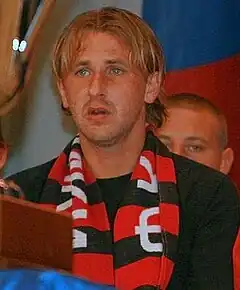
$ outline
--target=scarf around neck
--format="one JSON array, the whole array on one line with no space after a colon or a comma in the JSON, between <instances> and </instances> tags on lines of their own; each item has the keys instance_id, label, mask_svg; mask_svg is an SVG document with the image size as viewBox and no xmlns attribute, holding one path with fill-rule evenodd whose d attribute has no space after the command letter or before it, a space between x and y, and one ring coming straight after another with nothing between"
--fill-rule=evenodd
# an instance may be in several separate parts
<instances>
[{"instance_id":1,"label":"scarf around neck","mask_svg":"<svg viewBox=\"0 0 240 290\"><path fill-rule=\"evenodd\" d=\"M123 198L119 206L114 220L113 233L111 231L103 196L95 178L87 166L82 153L78 135L74 138L57 158L50 171L43 191L40 203L48 207L54 207L58 211L65 211L71 213L72 217L73 253L73 261L72 268L73 274L97 283L112 285L119 289L157 289L166 289L172 275L176 259L177 245L179 230L179 216L178 195L176 187L176 175L172 156L168 149L149 131L146 137L145 143Z\"/></svg>"}]
</instances>

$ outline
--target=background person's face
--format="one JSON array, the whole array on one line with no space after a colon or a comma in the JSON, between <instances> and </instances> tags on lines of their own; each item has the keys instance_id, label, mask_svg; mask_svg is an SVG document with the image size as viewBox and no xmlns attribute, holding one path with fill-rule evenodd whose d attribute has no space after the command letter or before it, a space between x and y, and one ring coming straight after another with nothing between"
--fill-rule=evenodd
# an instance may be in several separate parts
<instances>
[{"instance_id":1,"label":"background person's face","mask_svg":"<svg viewBox=\"0 0 240 290\"><path fill-rule=\"evenodd\" d=\"M215 169L220 170L222 159L222 153L223 151L220 145L219 133L221 129L218 119L208 111L203 109L198 111L193 110L189 108L175 108L173 107L168 110L169 117L160 129L157 130L157 134L160 139L169 149L171 151L175 153L204 164Z\"/></svg>"},{"instance_id":2,"label":"background person's face","mask_svg":"<svg viewBox=\"0 0 240 290\"><path fill-rule=\"evenodd\" d=\"M89 141L99 146L110 146L116 143L124 137L134 128L138 126L144 126L145 118L145 102L146 80L137 69L131 66L129 62L129 50L123 41L106 33L93 33L89 32L84 39L83 46L77 58L73 71L68 74L60 85L60 90L64 107L70 109L80 134Z\"/></svg>"}]
</instances>

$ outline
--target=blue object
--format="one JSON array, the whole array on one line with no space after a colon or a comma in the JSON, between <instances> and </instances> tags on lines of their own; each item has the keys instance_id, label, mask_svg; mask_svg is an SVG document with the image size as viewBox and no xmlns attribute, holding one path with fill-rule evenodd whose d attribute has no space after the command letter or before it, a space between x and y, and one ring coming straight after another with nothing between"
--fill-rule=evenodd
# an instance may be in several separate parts
<instances>
[{"instance_id":1,"label":"blue object","mask_svg":"<svg viewBox=\"0 0 240 290\"><path fill-rule=\"evenodd\" d=\"M210 0L206 1L200 0L143 0L143 9L142 11L143 17L153 29L159 38L160 42L163 46L166 58L167 70L171 71L211 63L232 56L240 52L240 0Z\"/></svg>"},{"instance_id":2,"label":"blue object","mask_svg":"<svg viewBox=\"0 0 240 290\"><path fill-rule=\"evenodd\" d=\"M3 290L65 290L80 290L84 289L89 290L112 290L115 288L108 286L95 284L72 276L63 274L53 271L47 271L33 270L22 269L18 270L12 270L0 271L0 289Z\"/></svg>"}]
</instances>

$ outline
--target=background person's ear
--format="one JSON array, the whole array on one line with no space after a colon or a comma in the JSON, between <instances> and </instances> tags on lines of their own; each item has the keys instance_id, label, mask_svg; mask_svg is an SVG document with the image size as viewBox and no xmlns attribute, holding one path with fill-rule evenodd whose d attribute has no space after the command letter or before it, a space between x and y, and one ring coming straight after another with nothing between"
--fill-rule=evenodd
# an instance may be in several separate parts
<instances>
[{"instance_id":1,"label":"background person's ear","mask_svg":"<svg viewBox=\"0 0 240 290\"><path fill-rule=\"evenodd\" d=\"M161 77L159 73L157 72L154 73L148 76L146 87L145 96L144 101L149 104L153 103L159 95L160 94L161 86Z\"/></svg>"},{"instance_id":2,"label":"background person's ear","mask_svg":"<svg viewBox=\"0 0 240 290\"><path fill-rule=\"evenodd\" d=\"M230 172L234 159L234 153L232 149L230 148L226 148L222 153L222 158L220 166L220 171L225 174L228 174Z\"/></svg>"}]
</instances>

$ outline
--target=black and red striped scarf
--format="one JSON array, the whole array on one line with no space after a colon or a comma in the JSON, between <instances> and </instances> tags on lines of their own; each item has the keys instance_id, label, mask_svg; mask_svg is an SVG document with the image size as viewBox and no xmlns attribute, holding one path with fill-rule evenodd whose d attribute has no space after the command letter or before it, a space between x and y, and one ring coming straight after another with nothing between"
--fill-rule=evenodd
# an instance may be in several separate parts
<instances>
[{"instance_id":1,"label":"black and red striped scarf","mask_svg":"<svg viewBox=\"0 0 240 290\"><path fill-rule=\"evenodd\" d=\"M166 289L172 274L176 257L177 243L179 231L179 215L178 196L176 188L176 174L171 154L157 139L152 133L148 132L143 149L132 175L126 192L117 212L114 223L114 232L112 236L105 205L100 189L93 175L87 167L81 149L78 136L68 145L56 160L49 174L48 179L44 188L41 203L53 207L58 211L67 211L72 214L73 222L73 274L89 280L104 284L113 285L118 289L142 289L147 286L151 289Z\"/></svg>"}]
</instances>

